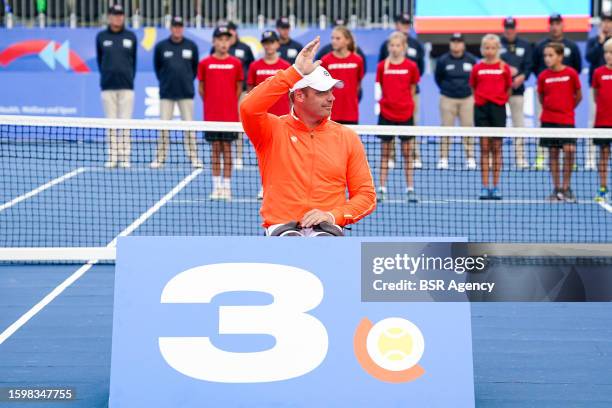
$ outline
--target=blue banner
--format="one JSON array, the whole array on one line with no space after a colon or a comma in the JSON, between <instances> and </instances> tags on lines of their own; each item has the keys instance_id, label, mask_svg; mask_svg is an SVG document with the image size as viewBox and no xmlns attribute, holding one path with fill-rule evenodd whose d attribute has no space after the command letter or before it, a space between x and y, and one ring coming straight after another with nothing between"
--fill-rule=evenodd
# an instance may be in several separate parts
<instances>
[{"instance_id":1,"label":"blue banner","mask_svg":"<svg viewBox=\"0 0 612 408\"><path fill-rule=\"evenodd\" d=\"M0 37L0 91L0 114L104 117L100 96L99 77L95 56L95 37L99 29L58 29L41 30L25 29L2 30ZM159 89L152 65L154 44L168 36L168 30L149 28L135 31L139 40L135 95L134 118L159 119ZM362 83L363 97L360 103L360 124L377 124L378 108L375 96L375 71L380 47L391 31L357 29L355 33L359 45L366 55L368 71ZM425 74L421 81L421 105L417 124L437 126L441 123L439 113L439 91L431 74ZM186 36L194 40L198 46L201 58L207 55L211 47L210 38L212 33L210 29L186 29ZM533 75L528 82L525 103L526 126L536 126L535 97L535 81ZM241 30L241 40L250 45L258 59L263 50L259 42L260 31L251 29ZM316 35L320 35L324 43L328 42L330 30L294 30L294 38L304 43L309 41ZM586 127L588 123L588 98L585 99L576 110L577 127ZM203 108L201 98L195 97L195 120L203 119ZM582 74L581 79L584 90L588 89L587 74Z\"/></svg>"},{"instance_id":2,"label":"blue banner","mask_svg":"<svg viewBox=\"0 0 612 408\"><path fill-rule=\"evenodd\" d=\"M329 406L365 406L474 407L474 398L470 310L468 303L426 303L362 302L360 282L362 239L292 239L199 237L195 238L128 237L119 239L115 287L110 406L182 407L221 406L267 407L272 406L314 407ZM451 241L445 243L405 245L407 250L417 253L428 247L440 256L451 256Z\"/></svg>"}]
</instances>

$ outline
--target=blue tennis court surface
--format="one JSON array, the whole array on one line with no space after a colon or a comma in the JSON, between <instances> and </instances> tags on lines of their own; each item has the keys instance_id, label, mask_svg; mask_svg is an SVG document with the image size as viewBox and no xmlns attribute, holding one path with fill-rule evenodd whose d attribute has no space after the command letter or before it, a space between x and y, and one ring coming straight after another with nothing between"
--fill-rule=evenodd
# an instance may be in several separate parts
<instances>
[{"instance_id":1,"label":"blue tennis court surface","mask_svg":"<svg viewBox=\"0 0 612 408\"><path fill-rule=\"evenodd\" d=\"M476 400L479 407L612 407L612 306L608 303L487 303L472 305L472 320ZM114 267L110 265L96 265L0 346L0 383L4 386L76 386L78 400L65 405L72 407L105 407L108 401L111 345ZM81 265L39 265L25 266L1 265L0 270L0 324L3 330L76 270ZM56 403L35 403L33 407L62 406Z\"/></svg>"},{"instance_id":2,"label":"blue tennis court surface","mask_svg":"<svg viewBox=\"0 0 612 408\"><path fill-rule=\"evenodd\" d=\"M119 234L146 235L261 235L257 195L260 185L254 154L246 144L243 169L233 171L232 202L211 201L211 169L193 170L186 161L182 145L173 144L166 168L157 171L149 168L156 147L150 140L133 143L131 169L104 169L105 145L98 142L71 136L62 142L9 144L0 148L0 247L37 247L106 246ZM424 168L415 172L415 184L421 202L409 205L405 197L404 171L400 163L390 172L388 200L379 204L376 212L359 223L347 234L367 236L463 236L475 242L612 242L612 207L592 202L598 183L596 172L583 170L583 145L578 153L578 171L574 173L572 184L578 203L550 203L546 199L552 188L548 171L518 171L514 165L512 144L504 144L505 165L501 181L502 201L479 201L480 171L466 171L459 141L455 142L449 170L436 170L438 144L429 142L420 145ZM607 303L566 304L562 303L472 304L472 318L476 398L478 407L612 407L612 306ZM75 386L78 400L69 407L104 407L108 400L111 344L114 265L96 265L0 345L0 382L2 386ZM78 269L81 265L0 265L0 327L4 330ZM378 182L379 140L368 136L364 140L376 182ZM535 161L535 143L527 143L529 162ZM209 146L200 145L200 155L209 163ZM60 405L36 403L35 407Z\"/></svg>"},{"instance_id":3,"label":"blue tennis court surface","mask_svg":"<svg viewBox=\"0 0 612 408\"><path fill-rule=\"evenodd\" d=\"M104 246L150 209L157 205L131 233L138 235L258 235L262 233L258 211L261 203L257 198L260 182L255 156L249 144L245 144L243 169L233 171L231 202L209 200L212 188L210 166L196 172L187 164L182 144L174 143L166 168L155 170L147 166L154 159L155 145L153 137L132 143L132 169L104 169L105 147L102 135L97 142L70 137L68 141L48 143L14 143L3 149L0 170L2 188L0 192L0 246ZM593 199L599 184L597 171L584 171L584 146L579 145L577 171L573 174L572 187L578 199L577 203L551 203L546 199L552 190L549 171L516 170L512 143L508 140L504 147L505 164L500 185L503 201L480 201L480 171L467 171L459 139L454 143L449 170L436 170L439 144L426 139L420 146L424 169L415 170L415 186L421 202L415 204L407 203L403 170L398 152L396 167L390 171L387 200L378 204L377 210L349 230L348 235L371 236L464 236L474 242L612 242L612 206L595 203ZM376 184L378 180L380 144L374 136L364 136L364 141ZM536 147L534 139L525 145L530 163L535 163ZM200 156L209 164L209 145L200 145ZM178 188L169 199L167 194Z\"/></svg>"}]
</instances>

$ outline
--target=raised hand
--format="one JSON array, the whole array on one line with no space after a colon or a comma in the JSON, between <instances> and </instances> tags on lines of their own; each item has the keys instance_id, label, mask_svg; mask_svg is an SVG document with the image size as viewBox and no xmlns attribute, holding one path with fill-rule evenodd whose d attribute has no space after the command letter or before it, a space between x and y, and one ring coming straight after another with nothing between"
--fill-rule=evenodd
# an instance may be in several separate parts
<instances>
[{"instance_id":1,"label":"raised hand","mask_svg":"<svg viewBox=\"0 0 612 408\"><path fill-rule=\"evenodd\" d=\"M320 44L320 38L318 35L314 40L307 44L300 52L297 56L295 61L295 65L299 72L303 74L303 75L307 75L314 71L321 63L321 61L314 61L315 56Z\"/></svg>"}]
</instances>

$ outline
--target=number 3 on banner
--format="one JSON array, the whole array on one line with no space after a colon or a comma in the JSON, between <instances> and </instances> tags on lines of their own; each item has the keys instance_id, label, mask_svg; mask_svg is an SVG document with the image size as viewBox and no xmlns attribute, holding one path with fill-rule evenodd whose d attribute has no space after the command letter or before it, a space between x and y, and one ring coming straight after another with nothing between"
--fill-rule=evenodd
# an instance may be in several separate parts
<instances>
[{"instance_id":1,"label":"number 3 on banner","mask_svg":"<svg viewBox=\"0 0 612 408\"><path fill-rule=\"evenodd\" d=\"M261 352L239 353L222 350L214 346L207 337L159 337L159 346L162 356L171 367L185 375L205 381L230 383L254 383L278 381L299 377L317 368L326 357L328 346L328 336L324 325L313 316L305 313L316 307L323 300L323 285L315 275L305 270L284 265L257 263L227 263L199 266L178 274L167 283L161 295L161 303L208 303L217 295L228 292L251 291L270 293L273 297L273 304L258 306L220 306L219 311L219 334L267 334L275 337L276 345L270 349Z\"/></svg>"}]
</instances>

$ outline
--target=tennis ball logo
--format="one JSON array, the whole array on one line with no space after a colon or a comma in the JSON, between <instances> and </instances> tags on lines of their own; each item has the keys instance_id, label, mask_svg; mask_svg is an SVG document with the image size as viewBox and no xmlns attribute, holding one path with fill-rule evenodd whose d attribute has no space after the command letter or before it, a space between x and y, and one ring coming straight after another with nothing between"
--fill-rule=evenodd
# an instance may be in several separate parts
<instances>
[{"instance_id":1,"label":"tennis ball logo","mask_svg":"<svg viewBox=\"0 0 612 408\"><path fill-rule=\"evenodd\" d=\"M403 318L394 317L384 319L374 324L367 318L362 319L357 328L354 338L354 351L358 361L366 372L378 379L385 382L398 383L413 381L420 377L424 374L424 369L418 364L423 354L425 344L423 334L415 324Z\"/></svg>"},{"instance_id":2,"label":"tennis ball logo","mask_svg":"<svg viewBox=\"0 0 612 408\"><path fill-rule=\"evenodd\" d=\"M385 330L378 338L375 350L383 357L384 361L392 362L405 360L410 355L413 348L413 344L412 337L408 334L400 327L393 327Z\"/></svg>"}]
</instances>

